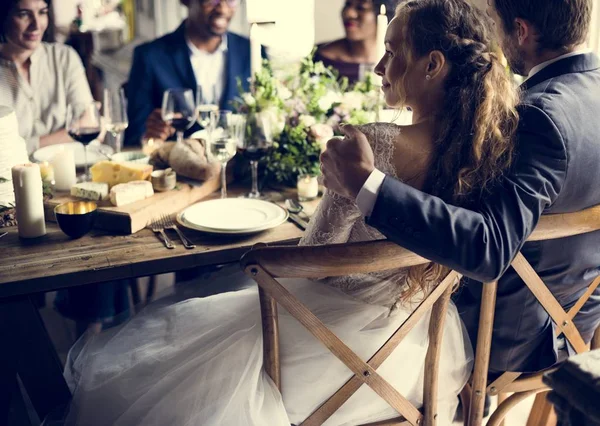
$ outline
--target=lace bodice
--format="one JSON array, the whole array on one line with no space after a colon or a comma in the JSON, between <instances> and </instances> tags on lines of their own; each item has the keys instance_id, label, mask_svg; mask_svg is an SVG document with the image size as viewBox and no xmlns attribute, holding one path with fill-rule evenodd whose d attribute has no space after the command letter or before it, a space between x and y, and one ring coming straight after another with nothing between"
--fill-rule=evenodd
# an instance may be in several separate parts
<instances>
[{"instance_id":1,"label":"lace bodice","mask_svg":"<svg viewBox=\"0 0 600 426\"><path fill-rule=\"evenodd\" d=\"M381 233L366 224L356 203L337 194L326 191L310 222L309 226L299 245L319 245L377 240L385 238ZM339 289L349 295L369 303L393 308L398 302L406 284L406 268L378 273L368 274L359 274L323 279L325 283ZM394 140L400 131L400 127L394 124L375 123L357 127L365 134L373 149L374 153L375 167L386 174L397 178L397 173L392 162L394 150Z\"/></svg>"}]
</instances>

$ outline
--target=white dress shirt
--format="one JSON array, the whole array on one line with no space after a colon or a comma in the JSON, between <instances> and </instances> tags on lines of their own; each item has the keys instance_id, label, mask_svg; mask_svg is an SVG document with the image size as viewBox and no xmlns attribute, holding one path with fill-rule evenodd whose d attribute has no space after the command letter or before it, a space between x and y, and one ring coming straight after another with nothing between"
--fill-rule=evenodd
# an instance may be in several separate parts
<instances>
[{"instance_id":1,"label":"white dress shirt","mask_svg":"<svg viewBox=\"0 0 600 426\"><path fill-rule=\"evenodd\" d=\"M375 205L380 189L386 175L380 171L375 169L368 177L356 198L357 205L364 217L370 216ZM550 60L539 64L531 69L528 75L528 79L539 72L546 67L553 63L566 58L587 53L589 53L591 49L582 49L562 55Z\"/></svg>"},{"instance_id":2,"label":"white dress shirt","mask_svg":"<svg viewBox=\"0 0 600 426\"><path fill-rule=\"evenodd\" d=\"M228 46L227 43L227 37L223 36L218 48L212 53L198 49L191 41L186 39L187 44L190 51L190 60L197 84L202 90L202 102L205 104L219 104L225 90L226 78L226 59Z\"/></svg>"},{"instance_id":3,"label":"white dress shirt","mask_svg":"<svg viewBox=\"0 0 600 426\"><path fill-rule=\"evenodd\" d=\"M30 82L26 81L19 72L14 62L0 57L0 104L9 106L15 110L18 120L20 136L26 141L29 154L39 148L39 138L65 128L67 105L74 105L77 111L83 112L86 105L94 101L93 100L82 62L75 50L68 46L55 43L41 43L30 57Z\"/></svg>"}]
</instances>

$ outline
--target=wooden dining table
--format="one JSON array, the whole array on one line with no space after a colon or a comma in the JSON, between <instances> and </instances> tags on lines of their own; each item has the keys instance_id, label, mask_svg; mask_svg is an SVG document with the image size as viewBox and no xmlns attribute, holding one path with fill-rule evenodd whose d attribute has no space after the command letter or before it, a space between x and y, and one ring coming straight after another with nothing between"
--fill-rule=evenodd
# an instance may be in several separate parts
<instances>
[{"instance_id":1,"label":"wooden dining table","mask_svg":"<svg viewBox=\"0 0 600 426\"><path fill-rule=\"evenodd\" d=\"M0 425L5 424L12 399L21 387L25 390L39 418L43 420L54 408L68 404L71 395L62 374L63 368L33 300L35 294L89 284L154 275L202 266L234 263L255 244L262 243L284 245L297 243L304 231L289 221L270 230L247 236L213 235L185 229L186 236L197 246L193 249L185 249L174 233L170 234L177 248L168 250L151 230L145 229L131 235L116 235L96 229L79 239L71 239L61 231L57 224L49 221L46 235L34 240L19 239L17 227L1 229L8 234L0 238L0 349ZM305 204L305 209L310 213L317 207L318 199ZM241 188L231 188L230 196L243 193ZM280 201L290 194L277 194ZM219 197L216 193L209 198Z\"/></svg>"}]
</instances>

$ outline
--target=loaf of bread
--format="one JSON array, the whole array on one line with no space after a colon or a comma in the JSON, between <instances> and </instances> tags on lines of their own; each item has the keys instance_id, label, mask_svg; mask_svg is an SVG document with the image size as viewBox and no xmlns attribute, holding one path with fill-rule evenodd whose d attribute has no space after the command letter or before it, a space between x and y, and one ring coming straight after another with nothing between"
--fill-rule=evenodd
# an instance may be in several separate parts
<instances>
[{"instance_id":1,"label":"loaf of bread","mask_svg":"<svg viewBox=\"0 0 600 426\"><path fill-rule=\"evenodd\" d=\"M170 152L169 159L169 165L177 174L189 178L202 181L208 180L218 175L221 167L220 163L216 162L209 162L206 153L206 145L205 140L187 139L180 143L176 143Z\"/></svg>"}]
</instances>

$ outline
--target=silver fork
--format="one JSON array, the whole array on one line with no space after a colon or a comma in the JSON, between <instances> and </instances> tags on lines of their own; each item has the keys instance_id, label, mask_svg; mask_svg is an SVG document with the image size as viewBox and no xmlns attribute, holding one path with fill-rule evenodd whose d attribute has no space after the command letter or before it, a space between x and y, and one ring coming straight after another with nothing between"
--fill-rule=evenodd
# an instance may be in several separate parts
<instances>
[{"instance_id":1,"label":"silver fork","mask_svg":"<svg viewBox=\"0 0 600 426\"><path fill-rule=\"evenodd\" d=\"M166 229L170 229L175 230L183 244L186 249L192 249L196 247L179 229L176 225L171 216L162 214L160 224Z\"/></svg>"},{"instance_id":2,"label":"silver fork","mask_svg":"<svg viewBox=\"0 0 600 426\"><path fill-rule=\"evenodd\" d=\"M164 227L161 224L159 219L153 219L149 225L150 229L157 234L168 249L173 249L176 247L175 246L168 237L164 231Z\"/></svg>"}]
</instances>

